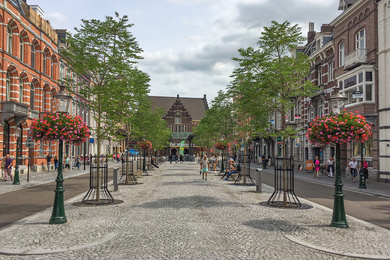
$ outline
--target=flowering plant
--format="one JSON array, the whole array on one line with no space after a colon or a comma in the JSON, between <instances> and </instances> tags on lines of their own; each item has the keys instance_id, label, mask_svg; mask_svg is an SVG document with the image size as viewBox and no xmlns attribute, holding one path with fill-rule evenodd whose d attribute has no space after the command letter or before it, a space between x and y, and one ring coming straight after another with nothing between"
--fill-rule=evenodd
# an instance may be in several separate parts
<instances>
[{"instance_id":1,"label":"flowering plant","mask_svg":"<svg viewBox=\"0 0 390 260\"><path fill-rule=\"evenodd\" d=\"M70 115L63 113L48 113L43 115L41 119L34 118L31 124L29 135L35 140L50 141L57 140L61 140L75 145L79 145L85 142L89 136L89 130L87 126L80 116L74 117Z\"/></svg>"},{"instance_id":2,"label":"flowering plant","mask_svg":"<svg viewBox=\"0 0 390 260\"><path fill-rule=\"evenodd\" d=\"M227 148L227 144L226 144L222 142L217 142L215 145L216 148L220 150L225 150Z\"/></svg>"},{"instance_id":3,"label":"flowering plant","mask_svg":"<svg viewBox=\"0 0 390 260\"><path fill-rule=\"evenodd\" d=\"M365 117L361 115L356 111L356 113L347 112L346 113L344 109L344 113L336 114L332 114L325 116L320 117L316 117L311 124L306 134L311 143L315 144L319 146L325 146L329 144L356 142L357 141L362 143L368 140L372 136L371 127L369 123L367 123Z\"/></svg>"},{"instance_id":4,"label":"flowering plant","mask_svg":"<svg viewBox=\"0 0 390 260\"><path fill-rule=\"evenodd\" d=\"M149 141L139 141L137 144L139 148L145 149L147 150L151 150L152 148L152 143Z\"/></svg>"}]
</instances>

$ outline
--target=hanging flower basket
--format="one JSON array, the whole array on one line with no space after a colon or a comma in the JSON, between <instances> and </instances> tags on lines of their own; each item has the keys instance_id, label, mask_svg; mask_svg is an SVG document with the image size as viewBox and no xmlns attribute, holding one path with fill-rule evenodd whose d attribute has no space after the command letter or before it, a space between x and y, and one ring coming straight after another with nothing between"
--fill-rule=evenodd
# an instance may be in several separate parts
<instances>
[{"instance_id":1,"label":"hanging flower basket","mask_svg":"<svg viewBox=\"0 0 390 260\"><path fill-rule=\"evenodd\" d=\"M141 141L137 143L137 144L140 149L151 150L152 148L152 143L149 141Z\"/></svg>"},{"instance_id":2,"label":"hanging flower basket","mask_svg":"<svg viewBox=\"0 0 390 260\"><path fill-rule=\"evenodd\" d=\"M206 146L199 146L198 150L199 148L199 151L207 151L208 149L208 147Z\"/></svg>"},{"instance_id":3,"label":"hanging flower basket","mask_svg":"<svg viewBox=\"0 0 390 260\"><path fill-rule=\"evenodd\" d=\"M332 144L341 143L360 142L362 143L368 140L372 135L371 129L371 125L367 123L365 117L361 115L356 111L356 113L347 112L346 113L344 109L344 113L336 114L332 114L325 116L315 118L311 124L306 134L311 143L318 146L323 147Z\"/></svg>"},{"instance_id":4,"label":"hanging flower basket","mask_svg":"<svg viewBox=\"0 0 390 260\"><path fill-rule=\"evenodd\" d=\"M29 135L36 141L55 141L59 140L76 145L79 145L85 142L89 137L89 130L87 126L80 116L74 117L70 115L63 113L48 113L43 115L42 119L38 119L34 118L31 124Z\"/></svg>"},{"instance_id":5,"label":"hanging flower basket","mask_svg":"<svg viewBox=\"0 0 390 260\"><path fill-rule=\"evenodd\" d=\"M221 142L217 142L215 145L216 148L220 150L224 150L229 146L225 143Z\"/></svg>"}]
</instances>

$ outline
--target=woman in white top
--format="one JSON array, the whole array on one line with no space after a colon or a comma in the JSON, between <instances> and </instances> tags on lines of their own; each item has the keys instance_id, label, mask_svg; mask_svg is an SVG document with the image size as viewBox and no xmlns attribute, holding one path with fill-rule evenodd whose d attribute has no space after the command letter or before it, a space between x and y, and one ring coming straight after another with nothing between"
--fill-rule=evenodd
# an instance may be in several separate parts
<instances>
[{"instance_id":1,"label":"woman in white top","mask_svg":"<svg viewBox=\"0 0 390 260\"><path fill-rule=\"evenodd\" d=\"M358 171L358 162L354 159L356 158L352 158L352 161L349 162L349 167L353 183L354 181L355 183L355 178L356 178Z\"/></svg>"},{"instance_id":2,"label":"woman in white top","mask_svg":"<svg viewBox=\"0 0 390 260\"><path fill-rule=\"evenodd\" d=\"M333 178L334 170L334 161L332 157L329 157L329 158L326 163L328 173L328 177L329 177Z\"/></svg>"}]
</instances>

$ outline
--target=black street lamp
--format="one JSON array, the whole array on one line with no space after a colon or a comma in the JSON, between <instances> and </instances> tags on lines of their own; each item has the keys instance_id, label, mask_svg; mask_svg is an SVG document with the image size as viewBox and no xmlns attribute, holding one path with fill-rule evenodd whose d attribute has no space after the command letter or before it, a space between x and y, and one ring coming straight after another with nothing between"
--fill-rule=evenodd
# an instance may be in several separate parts
<instances>
[{"instance_id":1,"label":"black street lamp","mask_svg":"<svg viewBox=\"0 0 390 260\"><path fill-rule=\"evenodd\" d=\"M65 215L64 202L63 176L62 172L63 156L63 141L59 139L59 151L58 172L56 182L55 196L53 208L52 215L49 222L51 224L62 224L67 222L67 219ZM65 93L65 86L60 84L60 91L53 97L58 100L56 110L57 113L68 113L70 101L72 97L69 94Z\"/></svg>"},{"instance_id":2,"label":"black street lamp","mask_svg":"<svg viewBox=\"0 0 390 260\"><path fill-rule=\"evenodd\" d=\"M19 163L18 159L19 153L19 139L21 136L21 130L18 125L15 132L16 136L16 141L17 139L16 146L16 154L15 171L13 185L18 185L20 184L19 177ZM21 151L21 146L20 149Z\"/></svg>"},{"instance_id":3,"label":"black street lamp","mask_svg":"<svg viewBox=\"0 0 390 260\"><path fill-rule=\"evenodd\" d=\"M334 186L335 186L334 202L333 213L331 224L331 226L342 228L349 228L346 218L344 203L344 195L342 191L343 183L342 185L340 166L340 143L336 143L336 177ZM331 113L340 113L343 106L347 98L342 95L337 91L337 93L331 96L328 100L330 104ZM337 90L339 88L334 88Z\"/></svg>"}]
</instances>

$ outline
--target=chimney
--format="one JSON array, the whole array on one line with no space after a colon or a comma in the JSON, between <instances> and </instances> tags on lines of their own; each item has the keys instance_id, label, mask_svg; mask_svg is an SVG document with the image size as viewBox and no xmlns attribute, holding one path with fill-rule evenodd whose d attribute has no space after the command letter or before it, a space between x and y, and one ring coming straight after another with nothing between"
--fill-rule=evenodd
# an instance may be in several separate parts
<instances>
[{"instance_id":1,"label":"chimney","mask_svg":"<svg viewBox=\"0 0 390 260\"><path fill-rule=\"evenodd\" d=\"M316 32L314 30L314 24L313 22L309 22L309 29L307 37L307 43L309 43L313 41L315 37Z\"/></svg>"},{"instance_id":2,"label":"chimney","mask_svg":"<svg viewBox=\"0 0 390 260\"><path fill-rule=\"evenodd\" d=\"M321 33L332 33L333 31L333 26L331 26L328 24L323 24L321 27Z\"/></svg>"},{"instance_id":3,"label":"chimney","mask_svg":"<svg viewBox=\"0 0 390 260\"><path fill-rule=\"evenodd\" d=\"M179 94L177 94L177 99L179 99Z\"/></svg>"},{"instance_id":4,"label":"chimney","mask_svg":"<svg viewBox=\"0 0 390 260\"><path fill-rule=\"evenodd\" d=\"M204 99L206 99L206 94L204 94Z\"/></svg>"}]
</instances>

